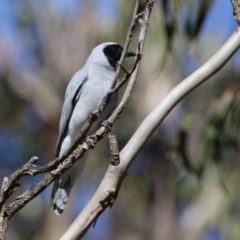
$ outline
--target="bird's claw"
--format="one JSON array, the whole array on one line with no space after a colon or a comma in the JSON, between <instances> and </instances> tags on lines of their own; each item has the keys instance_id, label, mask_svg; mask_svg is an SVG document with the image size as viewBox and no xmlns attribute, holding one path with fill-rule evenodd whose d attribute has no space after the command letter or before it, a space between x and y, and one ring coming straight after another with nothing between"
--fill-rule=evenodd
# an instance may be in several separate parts
<instances>
[{"instance_id":1,"label":"bird's claw","mask_svg":"<svg viewBox=\"0 0 240 240\"><path fill-rule=\"evenodd\" d=\"M94 149L95 145L94 138L94 136L88 136L85 140L85 141L90 149Z\"/></svg>"},{"instance_id":2,"label":"bird's claw","mask_svg":"<svg viewBox=\"0 0 240 240\"><path fill-rule=\"evenodd\" d=\"M105 127L107 132L110 132L112 128L112 125L109 121L105 120L101 123L102 124L100 125Z\"/></svg>"}]
</instances>

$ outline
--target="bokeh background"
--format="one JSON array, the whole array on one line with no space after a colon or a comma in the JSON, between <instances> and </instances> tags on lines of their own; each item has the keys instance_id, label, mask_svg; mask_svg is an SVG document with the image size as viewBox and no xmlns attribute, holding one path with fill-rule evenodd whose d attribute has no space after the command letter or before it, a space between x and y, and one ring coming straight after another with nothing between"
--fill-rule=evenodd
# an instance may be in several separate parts
<instances>
[{"instance_id":1,"label":"bokeh background","mask_svg":"<svg viewBox=\"0 0 240 240\"><path fill-rule=\"evenodd\" d=\"M170 114L141 150L130 169L130 173L124 181L117 200L112 209L107 209L98 220L96 226L88 231L84 239L125 240L175 240L179 239L222 240L231 240L240 239L240 171L239 150L240 96L239 92L240 56L239 51L219 73L184 99ZM134 1L120 0L70 0L39 1L21 0L0 0L0 180L9 175L33 156L39 156L39 164L45 164L53 159L54 151L58 133L58 125L65 88L74 73L82 67L92 48L101 42L114 41L123 45L133 10ZM204 63L219 49L235 30L236 26L230 1L226 0L156 0L150 22L140 70L134 91L121 119L115 124L113 131L117 136L121 148L125 145L146 115L161 101L171 89ZM49 209L50 187L14 216L10 223L7 235L7 240L23 240L58 239L68 227L94 193L107 168L109 160L109 147L105 139L91 153L79 185L75 188L65 211L61 217L56 217ZM22 178L21 186L14 196L21 193L43 176ZM136 44L136 37L130 48L134 51ZM126 60L126 66L130 68L131 60Z\"/></svg>"}]
</instances>

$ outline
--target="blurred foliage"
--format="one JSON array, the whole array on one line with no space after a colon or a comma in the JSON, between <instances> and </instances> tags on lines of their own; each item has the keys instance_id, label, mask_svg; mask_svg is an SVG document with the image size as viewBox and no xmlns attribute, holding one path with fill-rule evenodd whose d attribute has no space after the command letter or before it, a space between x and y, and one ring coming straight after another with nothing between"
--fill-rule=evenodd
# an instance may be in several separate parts
<instances>
[{"instance_id":1,"label":"blurred foliage","mask_svg":"<svg viewBox=\"0 0 240 240\"><path fill-rule=\"evenodd\" d=\"M130 169L130 173L123 183L117 200L112 209L106 211L99 219L94 229L90 229L84 239L113 239L117 240L150 239L174 240L179 239L228 240L240 238L239 147L240 100L239 85L240 72L239 67L240 60L238 52L219 73L184 99L166 119L149 140L138 155ZM79 0L65 1L31 1L27 0L15 1L1 0L0 5L0 151L0 174L1 180L35 155L40 156L39 165L52 160L58 133L58 124L65 88L72 76L84 63L92 48L101 42L112 41L124 44L125 37L131 18L134 2L125 0L113 1L94 0L88 1ZM151 18L138 79L130 101L121 118L114 126L113 131L117 136L120 148L124 146L144 118L173 87L208 60L219 48L234 30L236 26L230 1L204 0L157 0ZM90 154L89 160L79 185L71 197L65 213L57 219L49 209L50 187L17 214L11 221L7 239L22 240L58 239L77 215L95 191L108 165L109 150L106 139ZM42 176L23 178L18 194L29 187ZM133 51L137 44L135 38L130 47ZM139 12L143 11L144 0L140 4ZM131 64L131 60L125 60L126 68Z\"/></svg>"},{"instance_id":2,"label":"blurred foliage","mask_svg":"<svg viewBox=\"0 0 240 240\"><path fill-rule=\"evenodd\" d=\"M218 165L223 163L224 160L229 163L229 154L233 151L238 151L239 149L238 136L240 127L239 122L240 113L239 108L240 95L238 83L233 84L222 94L224 95L209 105L208 108L200 113L194 113L190 112L185 115L182 121L182 125L180 127L177 140L172 149L173 153L181 159L185 168L194 174L198 177L201 177L205 168L207 167L207 163L211 163L211 160ZM187 150L188 142L191 137L192 131L196 134L196 121L199 121L199 118L204 118L201 120L202 128L199 136L193 138L201 139L198 144L198 149L194 151L195 156L193 156L195 163L191 161Z\"/></svg>"}]
</instances>

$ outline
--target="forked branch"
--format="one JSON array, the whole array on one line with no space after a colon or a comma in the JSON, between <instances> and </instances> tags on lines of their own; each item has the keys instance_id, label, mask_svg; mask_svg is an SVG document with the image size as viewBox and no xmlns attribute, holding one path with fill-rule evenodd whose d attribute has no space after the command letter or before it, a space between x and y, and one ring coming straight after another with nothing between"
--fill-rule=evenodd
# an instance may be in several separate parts
<instances>
[{"instance_id":1,"label":"forked branch","mask_svg":"<svg viewBox=\"0 0 240 240\"><path fill-rule=\"evenodd\" d=\"M118 66L112 88L107 95L98 109L97 109L89 116L88 120L73 144L65 154L60 158L56 158L55 160L44 166L37 166L34 164L38 158L33 158L27 163L12 174L9 178L5 178L3 184L0 196L0 239L5 239L8 223L12 216L39 194L57 178L67 170L89 150L89 147L84 140L87 132L93 123L97 118L111 97L114 92L118 91L121 86L129 79L136 79L138 69L141 58L139 49L143 47L143 38L139 35L138 46L137 55L133 66L129 73L125 74L124 78L118 85L120 71L122 66L125 54L132 39L134 30L139 18L143 17L143 13L138 14L138 9L139 1L137 0L135 6L133 16L124 47L123 53ZM6 201L19 185L18 182L24 175L35 175L40 173L46 173L43 178L20 196L14 199L11 203L5 204ZM128 100L134 83L130 81L124 95L126 99L121 101L120 105L108 121L112 124L118 119ZM97 144L106 134L109 130L103 126L94 134L94 144ZM154 1L148 1L148 6ZM108 196L111 196L110 192Z\"/></svg>"}]
</instances>

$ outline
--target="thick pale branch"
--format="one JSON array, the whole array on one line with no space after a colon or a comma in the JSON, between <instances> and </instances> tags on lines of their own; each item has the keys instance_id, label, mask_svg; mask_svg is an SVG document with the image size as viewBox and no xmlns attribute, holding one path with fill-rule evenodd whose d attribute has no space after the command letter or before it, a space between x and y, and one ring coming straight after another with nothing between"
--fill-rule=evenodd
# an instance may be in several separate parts
<instances>
[{"instance_id":1,"label":"thick pale branch","mask_svg":"<svg viewBox=\"0 0 240 240\"><path fill-rule=\"evenodd\" d=\"M129 167L142 146L153 132L165 118L168 114L185 96L220 70L233 54L237 51L240 46L240 32L238 28L235 33L231 37L224 45L211 59L195 72L183 81L172 90L159 105L157 105L153 111L148 115L124 148L120 153L120 164L116 166L109 165L109 167L98 189L92 198L88 203L74 222L60 240L71 240L80 239L99 215L104 211L106 207L110 206L115 199L121 185L122 181L126 175Z\"/></svg>"},{"instance_id":2,"label":"thick pale branch","mask_svg":"<svg viewBox=\"0 0 240 240\"><path fill-rule=\"evenodd\" d=\"M120 154L121 163L126 167L123 168L128 168L129 166L141 147L146 141L153 132L165 118L174 107L188 94L193 90L203 83L222 68L225 64L232 56L236 52L240 46L240 27L235 32L216 54L201 67L175 87L155 108L145 119L142 123L129 141Z\"/></svg>"}]
</instances>

